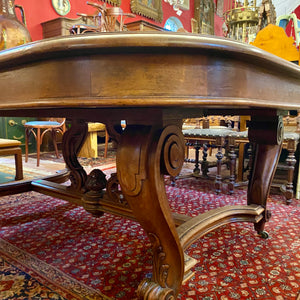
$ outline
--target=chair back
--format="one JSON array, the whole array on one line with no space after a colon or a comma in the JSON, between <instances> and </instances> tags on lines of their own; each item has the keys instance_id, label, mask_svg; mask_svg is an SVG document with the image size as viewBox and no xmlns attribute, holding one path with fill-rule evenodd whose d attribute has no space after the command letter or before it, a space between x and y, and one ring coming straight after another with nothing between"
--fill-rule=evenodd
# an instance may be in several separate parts
<instances>
[{"instance_id":1,"label":"chair back","mask_svg":"<svg viewBox=\"0 0 300 300\"><path fill-rule=\"evenodd\" d=\"M62 131L63 134L66 130L66 128L65 121L66 123L66 118L50 118L49 121L57 122L61 124L57 127L60 127Z\"/></svg>"}]
</instances>

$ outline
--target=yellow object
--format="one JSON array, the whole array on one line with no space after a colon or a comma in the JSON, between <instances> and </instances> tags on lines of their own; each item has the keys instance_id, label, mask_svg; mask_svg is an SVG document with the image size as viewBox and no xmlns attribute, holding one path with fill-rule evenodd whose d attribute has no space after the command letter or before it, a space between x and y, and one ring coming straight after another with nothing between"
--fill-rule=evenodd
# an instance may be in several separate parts
<instances>
[{"instance_id":1,"label":"yellow object","mask_svg":"<svg viewBox=\"0 0 300 300\"><path fill-rule=\"evenodd\" d=\"M97 132L102 131L104 131L106 135L106 128L105 124L101 123L88 123L88 135L78 155L79 157L92 158L97 158L98 156L98 147L97 136ZM105 157L106 159L107 145L107 141L105 144Z\"/></svg>"},{"instance_id":2,"label":"yellow object","mask_svg":"<svg viewBox=\"0 0 300 300\"><path fill-rule=\"evenodd\" d=\"M294 43L295 42L293 38L287 36L283 28L272 24L270 24L258 32L256 39L251 44L266 51L278 56L289 61L298 61L299 57L299 53Z\"/></svg>"}]
</instances>

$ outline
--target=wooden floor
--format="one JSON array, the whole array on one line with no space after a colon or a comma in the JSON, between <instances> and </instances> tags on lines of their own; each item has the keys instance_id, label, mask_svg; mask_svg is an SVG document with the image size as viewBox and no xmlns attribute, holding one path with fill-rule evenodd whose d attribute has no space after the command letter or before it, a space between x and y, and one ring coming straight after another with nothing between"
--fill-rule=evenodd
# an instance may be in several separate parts
<instances>
[{"instance_id":1,"label":"wooden floor","mask_svg":"<svg viewBox=\"0 0 300 300\"><path fill-rule=\"evenodd\" d=\"M30 154L27 162L25 162L25 154L22 155L23 170L24 176L24 180L32 179L26 175L30 174L30 176L39 177L47 175L55 174L57 171L65 169L66 167L62 157L61 151L59 151L60 158L57 159L54 151L52 152L42 152L41 155L40 165L41 166L37 167L37 162L36 157L31 157L35 154ZM15 170L15 163L14 156L0 156L0 172L5 172L7 169L11 172ZM98 144L98 149L99 153L104 150L104 143ZM95 166L84 166L87 173L89 173ZM108 143L108 151L113 149L112 143ZM106 162L104 159L103 163L106 164Z\"/></svg>"},{"instance_id":2,"label":"wooden floor","mask_svg":"<svg viewBox=\"0 0 300 300\"><path fill-rule=\"evenodd\" d=\"M23 180L30 180L30 179L42 177L54 174L58 171L65 169L65 163L60 160L41 160L39 168L36 165L36 158L29 158L27 163L25 160L25 155L22 155L23 173L24 176ZM1 177L0 183L5 184L7 179L10 183L15 177L10 175L15 175L15 163L14 156L2 156L0 159L0 171L3 178ZM8 177L4 174L8 174Z\"/></svg>"}]
</instances>

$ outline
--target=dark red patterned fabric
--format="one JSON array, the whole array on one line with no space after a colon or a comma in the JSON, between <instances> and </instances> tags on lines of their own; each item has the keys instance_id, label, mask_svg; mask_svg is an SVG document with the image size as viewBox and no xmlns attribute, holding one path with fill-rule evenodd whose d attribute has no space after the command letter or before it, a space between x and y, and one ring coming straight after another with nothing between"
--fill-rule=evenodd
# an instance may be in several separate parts
<instances>
[{"instance_id":1,"label":"dark red patterned fabric","mask_svg":"<svg viewBox=\"0 0 300 300\"><path fill-rule=\"evenodd\" d=\"M147 276L151 276L151 249L149 241L140 225L135 222L106 214L102 217L95 218L81 208L58 199L31 192L20 195L0 198L0 251L8 261L28 274L52 283L51 289L65 299L107 299L104 295L114 299L136 299L135 291L140 281ZM198 260L198 264L194 267L195 274L188 282L184 284L178 298L187 300L198 299L265 299L287 300L295 298L300 289L300 207L299 200L294 199L291 205L286 206L284 196L272 195L269 201L269 208L272 212L272 218L265 228L270 234L270 239L263 239L256 234L252 224L244 223L225 225L205 236L189 248L188 254ZM230 196L223 193L216 195L212 192L212 182L191 178L176 181L176 186L166 185L167 194L173 211L193 216L211 209L230 204L246 204L246 189L238 189ZM0 299L19 299L17 298L4 298L3 290L9 283L0 281Z\"/></svg>"}]
</instances>

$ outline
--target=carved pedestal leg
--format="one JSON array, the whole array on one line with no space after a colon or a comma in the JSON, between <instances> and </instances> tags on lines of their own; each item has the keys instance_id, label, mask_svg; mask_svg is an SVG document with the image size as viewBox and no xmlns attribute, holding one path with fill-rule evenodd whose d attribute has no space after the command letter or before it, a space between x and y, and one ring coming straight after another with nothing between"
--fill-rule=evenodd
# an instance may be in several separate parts
<instances>
[{"instance_id":1,"label":"carved pedestal leg","mask_svg":"<svg viewBox=\"0 0 300 300\"><path fill-rule=\"evenodd\" d=\"M270 186L274 176L278 162L282 146L283 130L283 123L280 117L269 118L253 119L249 128L249 138L250 142L254 143L254 153L248 188L248 204L257 204L262 206L265 208L264 217L259 223L255 224L255 228L259 234L263 234L265 222L270 218L271 214L266 208L268 195L270 190Z\"/></svg>"},{"instance_id":2,"label":"carved pedestal leg","mask_svg":"<svg viewBox=\"0 0 300 300\"><path fill-rule=\"evenodd\" d=\"M173 176L179 175L184 159L184 140L181 131L175 126L169 126L162 130L157 130L151 126L133 125L128 125L121 137L119 146L117 152L117 173L122 191L132 210L136 218L147 233L152 244L153 250L153 276L151 280L143 280L137 291L139 299L175 299L177 295L183 279L184 271L184 259L183 252L170 210L165 190L163 173Z\"/></svg>"},{"instance_id":3,"label":"carved pedestal leg","mask_svg":"<svg viewBox=\"0 0 300 300\"><path fill-rule=\"evenodd\" d=\"M86 172L80 164L77 159L77 155L79 152L87 136L88 131L88 127L86 123L82 121L74 120L71 125L71 128L64 133L63 138L63 156L67 166L69 168L70 172L71 189L78 191L80 191L84 186L87 176Z\"/></svg>"}]
</instances>

